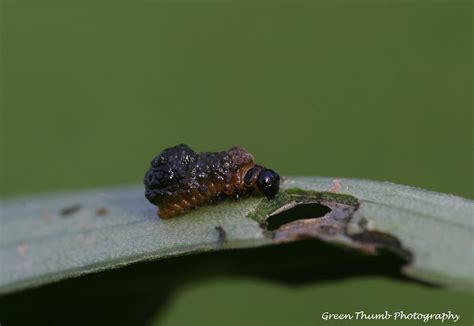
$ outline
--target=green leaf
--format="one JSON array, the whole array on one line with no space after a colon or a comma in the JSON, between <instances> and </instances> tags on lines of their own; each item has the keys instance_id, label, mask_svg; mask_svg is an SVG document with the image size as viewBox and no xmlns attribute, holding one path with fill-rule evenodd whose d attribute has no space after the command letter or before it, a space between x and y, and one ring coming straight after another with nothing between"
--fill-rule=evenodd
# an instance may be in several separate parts
<instances>
[{"instance_id":1,"label":"green leaf","mask_svg":"<svg viewBox=\"0 0 474 326\"><path fill-rule=\"evenodd\" d=\"M351 219L347 226L347 233L352 235L359 234L365 231L381 232L391 235L399 240L401 246L412 255L410 263L402 270L407 274L420 279L449 287L472 291L474 287L474 260L472 252L474 243L474 201L452 195L433 192L408 186L362 180L348 180L340 179L340 192L350 194L359 200L360 206ZM286 187L296 187L308 190L324 190L329 186L330 180L317 178L302 178L289 181Z\"/></svg>"},{"instance_id":2,"label":"green leaf","mask_svg":"<svg viewBox=\"0 0 474 326\"><path fill-rule=\"evenodd\" d=\"M139 186L14 198L1 201L0 276L0 293L6 293L96 271L119 267L136 262L197 252L234 248L253 247L297 241L308 237L351 248L369 255L378 253L380 249L394 252L408 260L403 272L419 279L451 287L472 290L474 282L472 247L474 202L460 197L426 191L405 186L362 180L319 178L291 178L284 181L280 194L273 200L257 197L203 207L182 216L163 221L157 217L156 208L148 203L143 195L143 188ZM332 209L323 217L311 216L283 225L272 231L267 230L266 223L284 211L293 212L292 208L306 203L318 203Z\"/></svg>"}]
</instances>

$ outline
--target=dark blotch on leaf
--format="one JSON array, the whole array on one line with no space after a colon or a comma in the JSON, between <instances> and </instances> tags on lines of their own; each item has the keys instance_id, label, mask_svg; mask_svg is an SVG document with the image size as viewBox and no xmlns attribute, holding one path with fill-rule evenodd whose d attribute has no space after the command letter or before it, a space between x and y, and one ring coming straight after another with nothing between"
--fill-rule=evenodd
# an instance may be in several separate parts
<instances>
[{"instance_id":1,"label":"dark blotch on leaf","mask_svg":"<svg viewBox=\"0 0 474 326\"><path fill-rule=\"evenodd\" d=\"M216 226L215 228L218 233L218 242L219 244L223 244L225 241L226 237L226 233L223 227L219 225L220 226Z\"/></svg>"},{"instance_id":2,"label":"dark blotch on leaf","mask_svg":"<svg viewBox=\"0 0 474 326\"><path fill-rule=\"evenodd\" d=\"M64 217L69 216L79 211L82 207L82 205L80 204L75 204L64 208L60 210L60 215Z\"/></svg>"}]
</instances>

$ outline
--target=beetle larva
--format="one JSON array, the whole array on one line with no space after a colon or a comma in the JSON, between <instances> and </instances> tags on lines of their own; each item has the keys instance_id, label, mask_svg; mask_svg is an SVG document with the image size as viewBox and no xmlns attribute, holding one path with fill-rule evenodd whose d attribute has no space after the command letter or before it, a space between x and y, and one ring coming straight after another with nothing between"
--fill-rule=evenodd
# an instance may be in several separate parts
<instances>
[{"instance_id":1,"label":"beetle larva","mask_svg":"<svg viewBox=\"0 0 474 326\"><path fill-rule=\"evenodd\" d=\"M182 144L164 150L151 161L151 166L145 175L144 181L146 198L153 204L159 207L159 217L166 219L184 213L194 208L226 198L232 197L237 198L254 194L261 194L271 199L279 192L280 176L274 171L255 164L253 160L253 156L241 147L233 147L227 151L210 153L211 152L196 153L186 145Z\"/></svg>"}]
</instances>

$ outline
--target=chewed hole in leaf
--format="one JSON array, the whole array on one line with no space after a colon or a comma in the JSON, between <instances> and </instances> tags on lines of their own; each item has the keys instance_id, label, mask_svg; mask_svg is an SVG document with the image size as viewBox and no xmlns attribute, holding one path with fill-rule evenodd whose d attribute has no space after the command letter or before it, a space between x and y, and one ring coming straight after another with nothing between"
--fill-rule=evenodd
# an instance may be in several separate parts
<instances>
[{"instance_id":1,"label":"chewed hole in leaf","mask_svg":"<svg viewBox=\"0 0 474 326\"><path fill-rule=\"evenodd\" d=\"M316 203L311 203L307 204L300 204L292 208L280 213L271 216L266 220L267 224L266 226L267 230L272 231L279 229L281 226L298 220L311 219L322 217L328 213L332 210L330 208L324 205Z\"/></svg>"}]
</instances>

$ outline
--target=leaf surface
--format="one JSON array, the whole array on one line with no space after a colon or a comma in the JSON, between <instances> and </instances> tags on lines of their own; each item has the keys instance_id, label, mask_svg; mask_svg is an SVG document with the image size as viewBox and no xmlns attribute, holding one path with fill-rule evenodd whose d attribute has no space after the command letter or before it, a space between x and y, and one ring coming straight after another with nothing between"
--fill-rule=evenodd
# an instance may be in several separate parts
<instances>
[{"instance_id":1,"label":"leaf surface","mask_svg":"<svg viewBox=\"0 0 474 326\"><path fill-rule=\"evenodd\" d=\"M237 201L228 201L200 208L185 215L167 220L157 219L156 208L148 203L143 195L143 186L137 186L20 197L1 201L0 274L0 293L5 293L105 269L115 268L136 262L197 252L234 248L252 247L296 241L310 237L349 247L367 254L377 254L379 249L391 250L405 257L410 262L404 268L406 273L422 280L462 289L473 290L473 223L474 201L400 185L363 180L320 178L288 178L282 185L283 190L273 201L258 196ZM273 231L268 231L264 225L269 217L304 203L318 203L329 207L332 211L323 217L313 216L286 224Z\"/></svg>"}]
</instances>

